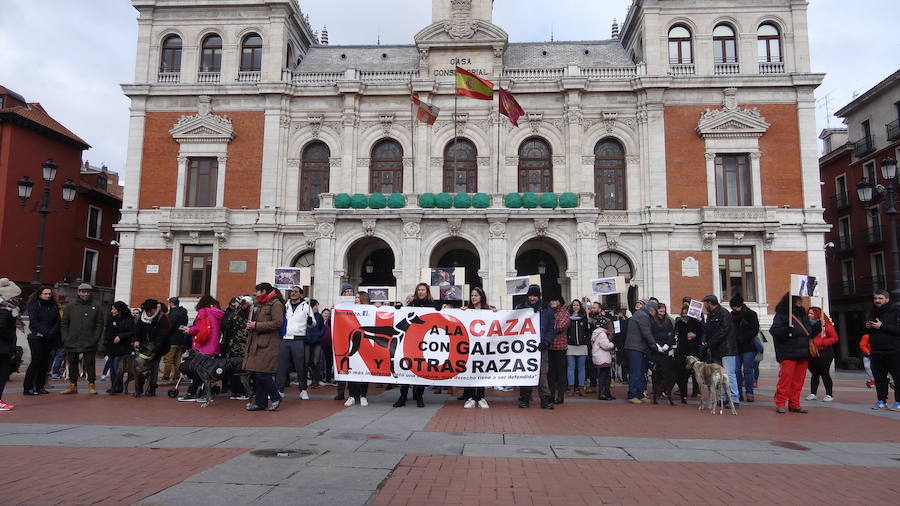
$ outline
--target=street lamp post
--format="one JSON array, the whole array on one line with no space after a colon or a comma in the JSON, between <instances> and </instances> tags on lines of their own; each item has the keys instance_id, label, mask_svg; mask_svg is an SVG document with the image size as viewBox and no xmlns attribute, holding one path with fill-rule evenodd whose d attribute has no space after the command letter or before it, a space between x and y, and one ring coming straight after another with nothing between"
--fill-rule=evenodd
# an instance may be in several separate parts
<instances>
[{"instance_id":1,"label":"street lamp post","mask_svg":"<svg viewBox=\"0 0 900 506\"><path fill-rule=\"evenodd\" d=\"M886 194L887 208L886 214L890 217L890 242L892 266L891 272L892 282L892 299L900 302L900 251L898 247L896 221L897 209L895 205L895 190L897 174L897 161L888 154L881 162L881 171L886 185L876 185L874 181L869 181L866 177L857 184L858 195L861 202L866 203L871 202L876 194Z\"/></svg>"},{"instance_id":2,"label":"street lamp post","mask_svg":"<svg viewBox=\"0 0 900 506\"><path fill-rule=\"evenodd\" d=\"M41 199L29 212L40 212L38 244L36 248L34 277L31 283L37 289L41 284L42 259L45 243L45 236L47 216L51 213L56 211L52 205L50 197L50 183L55 179L58 166L51 158L41 164L44 187L41 194ZM28 175L17 181L18 195L21 201L23 209L31 195L34 184ZM67 178L61 186L65 210L69 208L71 202L75 199L77 187L72 179Z\"/></svg>"}]
</instances>

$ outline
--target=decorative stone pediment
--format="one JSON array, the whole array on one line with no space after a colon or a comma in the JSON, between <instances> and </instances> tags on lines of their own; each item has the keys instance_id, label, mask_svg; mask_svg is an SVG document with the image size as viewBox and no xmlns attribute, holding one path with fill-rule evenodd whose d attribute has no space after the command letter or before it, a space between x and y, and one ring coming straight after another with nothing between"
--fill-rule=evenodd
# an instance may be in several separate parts
<instances>
[{"instance_id":1,"label":"decorative stone pediment","mask_svg":"<svg viewBox=\"0 0 900 506\"><path fill-rule=\"evenodd\" d=\"M210 104L210 96L199 96L198 114L181 116L169 132L175 140L181 143L187 142L200 143L227 143L234 138L235 134L231 120L226 116L212 115Z\"/></svg>"},{"instance_id":2,"label":"decorative stone pediment","mask_svg":"<svg viewBox=\"0 0 900 506\"><path fill-rule=\"evenodd\" d=\"M415 36L415 42L422 50L422 46L439 45L449 42L464 43L470 41L501 41L505 43L508 39L508 34L502 29L490 22L483 19L475 19L473 11L473 0L449 0L450 8L447 19L438 20L420 31Z\"/></svg>"},{"instance_id":3,"label":"decorative stone pediment","mask_svg":"<svg viewBox=\"0 0 900 506\"><path fill-rule=\"evenodd\" d=\"M701 116L696 129L703 138L726 138L741 137L758 138L764 134L770 126L760 114L757 108L743 109L738 107L736 99L736 88L727 88L724 92L725 96L723 109L707 109Z\"/></svg>"}]
</instances>

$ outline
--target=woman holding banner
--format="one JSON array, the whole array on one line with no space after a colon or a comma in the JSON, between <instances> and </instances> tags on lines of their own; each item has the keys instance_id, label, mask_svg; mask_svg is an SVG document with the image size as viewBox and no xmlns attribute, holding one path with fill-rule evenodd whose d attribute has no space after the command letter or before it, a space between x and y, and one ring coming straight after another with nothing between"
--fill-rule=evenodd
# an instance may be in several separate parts
<instances>
[{"instance_id":1,"label":"woman holding banner","mask_svg":"<svg viewBox=\"0 0 900 506\"><path fill-rule=\"evenodd\" d=\"M337 394L334 398L334 400L345 400L345 393L347 389L347 381L337 381ZM353 289L352 285L345 283L341 285L341 289L340 296L355 296L355 293ZM333 355L332 356L332 362L334 362Z\"/></svg>"},{"instance_id":2,"label":"woman holding banner","mask_svg":"<svg viewBox=\"0 0 900 506\"><path fill-rule=\"evenodd\" d=\"M413 300L406 305L413 307L428 307L441 309L435 302L430 292L430 286L423 282L416 285L413 295ZM425 406L423 397L425 386L412 386L413 398L416 402L417 406L421 408ZM397 401L393 404L393 407L402 407L406 405L407 397L410 385L405 384L400 387L400 396ZM436 387L438 392L440 387Z\"/></svg>"},{"instance_id":3,"label":"woman holding banner","mask_svg":"<svg viewBox=\"0 0 900 506\"><path fill-rule=\"evenodd\" d=\"M348 382L349 396L343 405L349 407L358 402L363 407L368 406L367 394L369 385L369 382ZM371 303L368 293L360 290L356 295L356 303L366 305Z\"/></svg>"},{"instance_id":4,"label":"woman holding banner","mask_svg":"<svg viewBox=\"0 0 900 506\"><path fill-rule=\"evenodd\" d=\"M488 409L489 405L485 398L485 387L465 387L463 395L466 400L463 407L467 409L474 408L476 405L481 408ZM478 286L471 289L469 303L461 309L491 310L496 312L498 310L493 306L489 305L484 290Z\"/></svg>"}]
</instances>

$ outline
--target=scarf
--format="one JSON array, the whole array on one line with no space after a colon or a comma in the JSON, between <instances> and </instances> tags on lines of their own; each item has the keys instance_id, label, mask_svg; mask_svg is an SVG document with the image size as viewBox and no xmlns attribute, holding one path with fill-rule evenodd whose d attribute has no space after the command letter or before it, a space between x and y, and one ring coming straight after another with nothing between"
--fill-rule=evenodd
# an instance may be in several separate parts
<instances>
[{"instance_id":1,"label":"scarf","mask_svg":"<svg viewBox=\"0 0 900 506\"><path fill-rule=\"evenodd\" d=\"M264 304L268 302L273 298L274 298L276 294L275 289L268 294L263 296L257 296L256 299L259 304Z\"/></svg>"},{"instance_id":2,"label":"scarf","mask_svg":"<svg viewBox=\"0 0 900 506\"><path fill-rule=\"evenodd\" d=\"M140 317L142 322L146 324L152 324L155 319L158 315L159 310L158 309L156 314L155 312L154 315L149 317L145 314L147 313L142 312Z\"/></svg>"}]
</instances>

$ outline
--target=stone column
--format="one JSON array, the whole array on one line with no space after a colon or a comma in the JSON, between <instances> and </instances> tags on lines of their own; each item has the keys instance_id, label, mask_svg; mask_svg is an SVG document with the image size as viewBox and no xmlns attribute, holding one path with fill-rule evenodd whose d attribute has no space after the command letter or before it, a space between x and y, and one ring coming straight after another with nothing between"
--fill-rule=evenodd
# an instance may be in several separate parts
<instances>
[{"instance_id":1,"label":"stone column","mask_svg":"<svg viewBox=\"0 0 900 506\"><path fill-rule=\"evenodd\" d=\"M315 256L314 275L316 279L316 299L327 308L333 305L339 289L341 280L333 275L342 267L342 259L336 258L337 254L335 250L335 229L333 221L322 221L317 224L315 234L318 236L315 241Z\"/></svg>"},{"instance_id":2,"label":"stone column","mask_svg":"<svg viewBox=\"0 0 900 506\"><path fill-rule=\"evenodd\" d=\"M590 285L590 281L598 276L598 255L599 251L598 238L598 230L596 222L591 219L579 219L577 226L576 242L577 262L577 267L575 277L573 278L574 296L580 297L586 295L591 296Z\"/></svg>"},{"instance_id":3,"label":"stone column","mask_svg":"<svg viewBox=\"0 0 900 506\"><path fill-rule=\"evenodd\" d=\"M645 167L649 169L646 189L649 199L648 206L653 207L667 207L667 170L666 165L664 109L662 99L663 90L659 89L647 90L647 146L652 146L648 154L649 164Z\"/></svg>"},{"instance_id":4,"label":"stone column","mask_svg":"<svg viewBox=\"0 0 900 506\"><path fill-rule=\"evenodd\" d=\"M402 224L402 265L400 269L396 269L394 274L397 279L397 296L401 301L405 300L405 294L413 293L413 290L418 281L420 269L424 266L420 263L422 235L420 221L420 217L416 216L414 217L404 217Z\"/></svg>"},{"instance_id":5,"label":"stone column","mask_svg":"<svg viewBox=\"0 0 900 506\"><path fill-rule=\"evenodd\" d=\"M506 216L489 217L488 259L482 259L482 265L489 273L488 279L482 278L489 301L494 300L494 305L500 309L511 309L511 298L505 296L505 285L504 280L510 268L507 257L507 245Z\"/></svg>"}]
</instances>

